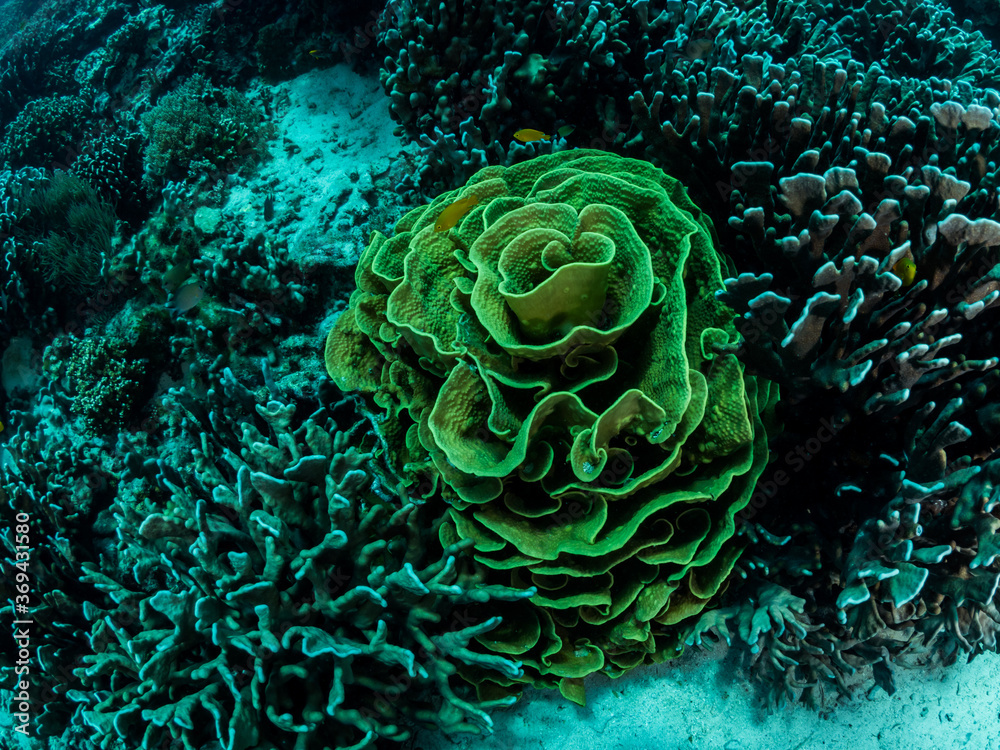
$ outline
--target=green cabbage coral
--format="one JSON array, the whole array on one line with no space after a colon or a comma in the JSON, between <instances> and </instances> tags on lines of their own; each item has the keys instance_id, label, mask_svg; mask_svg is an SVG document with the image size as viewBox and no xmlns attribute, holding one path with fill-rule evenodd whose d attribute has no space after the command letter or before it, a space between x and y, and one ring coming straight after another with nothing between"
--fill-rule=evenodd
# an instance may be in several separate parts
<instances>
[{"instance_id":1,"label":"green cabbage coral","mask_svg":"<svg viewBox=\"0 0 1000 750\"><path fill-rule=\"evenodd\" d=\"M522 660L530 682L560 687L569 697L582 701L582 676L598 670L614 676L643 662L667 659L680 651L673 624L698 613L721 590L742 549L733 516L746 506L768 456L765 424L778 393L769 383L745 374L742 365L723 348L736 339L732 311L715 298L724 283L709 221L687 196L681 184L650 164L597 151L577 150L543 156L512 167L486 167L466 185L404 215L390 239L376 232L355 274L358 288L326 342L326 365L337 385L369 394L384 414L381 424L390 462L428 497L438 492L450 506L441 542L474 538L477 560L502 583L539 591L517 616L508 616L482 645ZM434 231L443 208L474 195L479 201L450 231ZM487 677L465 672L478 683Z\"/></svg>"}]
</instances>

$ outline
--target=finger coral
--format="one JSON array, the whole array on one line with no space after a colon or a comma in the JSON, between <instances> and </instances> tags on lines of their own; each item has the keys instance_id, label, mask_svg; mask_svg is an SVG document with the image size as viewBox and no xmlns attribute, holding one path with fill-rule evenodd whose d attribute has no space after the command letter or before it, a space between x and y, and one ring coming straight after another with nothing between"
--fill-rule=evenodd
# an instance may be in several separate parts
<instances>
[{"instance_id":1,"label":"finger coral","mask_svg":"<svg viewBox=\"0 0 1000 750\"><path fill-rule=\"evenodd\" d=\"M996 86L1000 76L1000 56L970 21L960 25L952 9L930 2L865 0L756 3L719 1L702 3L595 0L586 3L497 0L417 0L390 4L378 23L378 40L387 52L379 75L399 134L419 143L425 159L403 185L429 195L434 185L463 180L485 164L510 164L538 153L535 143L525 147L512 143L512 134L521 126L550 127L568 117L577 129L569 145L587 144L617 152L634 139L643 119L630 111L631 96L659 94L684 117L700 117L699 140L717 123L709 111L712 94L725 94L726 80L751 58L783 65L792 57L807 55L845 68L849 62L878 66L897 79L913 76L947 78L956 85ZM688 87L692 80L718 79L707 96ZM670 174L687 167L686 159L671 159ZM745 139L745 131L731 139L736 146Z\"/></svg>"},{"instance_id":2,"label":"finger coral","mask_svg":"<svg viewBox=\"0 0 1000 750\"><path fill-rule=\"evenodd\" d=\"M582 701L582 677L598 670L614 676L638 664L676 656L678 643L668 627L700 611L723 586L742 546L734 537L734 515L745 506L766 460L768 415L778 391L767 381L746 375L735 357L717 352L736 338L732 312L714 297L722 285L721 258L714 249L712 227L678 182L647 163L585 149L540 157L516 166L484 168L463 187L405 215L390 239L376 232L357 271L358 289L326 341L326 364L335 383L370 395L392 465L427 497L438 492L452 507L441 541L475 540L475 557L499 582L540 589L530 605L484 641L491 649L520 658L535 684L556 684L571 698ZM474 196L479 200L452 231L434 231L438 214L458 199Z\"/></svg>"},{"instance_id":3,"label":"finger coral","mask_svg":"<svg viewBox=\"0 0 1000 750\"><path fill-rule=\"evenodd\" d=\"M81 688L71 672L89 650L84 601L99 597L101 592L79 580L80 565L85 561L96 562L100 553L112 547L113 530L96 520L114 496L116 477L102 466L100 442L71 428L71 400L56 388L46 386L29 404L30 408L14 411L4 433L3 461L0 467L0 522L14 533L3 535L0 546L4 575L0 577L0 596L18 607L30 603L33 622L30 629L34 654L28 659L23 643L14 639L16 629L7 630L0 640L0 687L12 691L24 678L24 664L29 663L33 682L37 685L34 729L43 742L63 734L68 747L90 748L83 729L72 722L75 705L67 699L68 691ZM24 595L27 580L37 587L38 597ZM26 552L25 539L38 540L37 548Z\"/></svg>"},{"instance_id":4,"label":"finger coral","mask_svg":"<svg viewBox=\"0 0 1000 750\"><path fill-rule=\"evenodd\" d=\"M891 691L894 661L953 661L958 653L996 650L997 604L995 465L998 440L996 315L1000 307L1000 214L996 200L998 137L996 92L948 82L891 80L879 66L838 65L808 56L761 68L762 59L747 55L732 75L715 70L713 81L688 79L698 110L660 96L633 98L649 156L667 154L692 168L683 176L693 192L728 196L728 205L703 201L720 223L721 242L741 272L726 280L720 298L740 314L737 355L750 371L775 380L782 388L782 433L771 445L776 461L741 518L751 545L738 563L746 584L730 587L720 602L743 613L739 632L750 633L756 668L776 701L801 698L822 705L824 682L833 681L839 694L851 692L847 677L862 667L873 666L876 682ZM761 600L774 583L808 604L794 615L805 630L756 631L744 603ZM716 628L715 612L701 623Z\"/></svg>"},{"instance_id":5,"label":"finger coral","mask_svg":"<svg viewBox=\"0 0 1000 750\"><path fill-rule=\"evenodd\" d=\"M451 733L483 731L492 724L485 710L499 704L469 699L468 686L453 677L459 662L517 677L518 662L489 652L474 642L501 622L479 606L493 599L518 600L532 593L482 584L467 564L467 542L437 547L436 524L421 505L396 492L389 471L377 472L376 442L346 401L324 404L308 416L295 416L297 403L254 395L227 370L220 384L197 398L188 387L172 391L165 403L178 417L169 429L192 461L192 471L178 467L171 455L151 458L141 450L127 450L122 488L113 506L121 546L112 560L82 564L81 581L106 595L85 602L91 650L73 674L82 687L68 693L99 747L160 748L177 741L185 747L278 748L361 750L407 740L417 724Z\"/></svg>"}]
</instances>

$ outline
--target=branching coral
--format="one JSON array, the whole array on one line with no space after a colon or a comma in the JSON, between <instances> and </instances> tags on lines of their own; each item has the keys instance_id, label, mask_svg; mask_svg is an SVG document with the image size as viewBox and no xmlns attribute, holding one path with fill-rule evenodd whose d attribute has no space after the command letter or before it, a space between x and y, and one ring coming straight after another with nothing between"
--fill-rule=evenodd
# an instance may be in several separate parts
<instances>
[{"instance_id":1,"label":"branching coral","mask_svg":"<svg viewBox=\"0 0 1000 750\"><path fill-rule=\"evenodd\" d=\"M32 733L44 738L62 735L70 724L74 706L67 698L68 691L82 687L71 672L87 651L85 601L101 593L78 579L80 564L94 560L109 547L112 531L97 520L114 496L116 478L102 466L100 444L94 439L85 439L71 428L68 399L56 388L44 388L26 409L13 411L5 434L4 459L0 467L0 519L9 531L0 537L4 574L0 578L0 595L5 601L30 606L30 650L13 639L14 630L5 630L0 651L0 685L11 690L19 681L28 680L32 687ZM84 750L93 747L77 729L69 730L74 746Z\"/></svg>"},{"instance_id":2,"label":"branching coral","mask_svg":"<svg viewBox=\"0 0 1000 750\"><path fill-rule=\"evenodd\" d=\"M781 706L788 700L802 700L815 706L825 706L827 686L839 695L850 695L860 680L852 679L858 671L871 666L873 679L891 695L895 690L894 666L919 667L931 662L953 664L960 655L996 651L1000 620L996 599L1000 576L998 532L1000 519L991 514L1000 501L995 489L1000 482L1000 461L995 459L977 467L960 460L957 467L922 485L908 478L900 463L883 454L864 484L837 487L839 496L875 495L896 491L877 516L861 522L846 551L837 550L840 541L811 527L792 528L793 535L778 539L757 527L746 529L756 543L741 562L751 582L739 588L743 601L709 612L691 626L686 641L699 645L707 632L714 632L732 645L734 635L750 648L749 666L762 679L769 701ZM954 409L919 430L940 449L965 427L949 419L957 415ZM836 623L829 590L836 592ZM910 450L918 456L925 447L911 443ZM803 587L802 575L819 579ZM800 590L808 599L793 595L790 589Z\"/></svg>"},{"instance_id":3,"label":"branching coral","mask_svg":"<svg viewBox=\"0 0 1000 750\"><path fill-rule=\"evenodd\" d=\"M582 676L600 669L614 676L644 661L665 659L678 653L668 627L698 612L720 590L742 546L734 541L734 514L744 507L767 457L765 422L777 392L765 381L745 376L735 358L715 351L733 340L732 313L712 297L723 281L709 225L678 183L649 164L579 149L535 159L514 167L482 169L467 185L405 215L390 240L376 232L357 272L359 288L327 340L326 366L337 383L372 395L394 464L430 497L437 488L453 508L443 540L475 539L477 561L494 570L494 579L541 589L533 604L487 643L496 651L519 655L537 684L558 684L565 694L582 701ZM437 216L458 197L473 195L479 204L449 233L434 230Z\"/></svg>"},{"instance_id":4,"label":"branching coral","mask_svg":"<svg viewBox=\"0 0 1000 750\"><path fill-rule=\"evenodd\" d=\"M123 118L122 122L104 132L95 135L87 139L71 166L71 172L85 180L97 190L105 200L113 205L118 216L131 222L136 222L147 215L148 196L143 187L142 139L138 131L138 124L131 118Z\"/></svg>"},{"instance_id":5,"label":"branching coral","mask_svg":"<svg viewBox=\"0 0 1000 750\"><path fill-rule=\"evenodd\" d=\"M29 102L13 121L6 126L3 141L0 145L0 159L13 168L28 166L51 168L54 163L62 164L71 159L73 148L85 129L89 108L81 98L73 96L64 96L39 99Z\"/></svg>"},{"instance_id":6,"label":"branching coral","mask_svg":"<svg viewBox=\"0 0 1000 750\"><path fill-rule=\"evenodd\" d=\"M783 669L765 669L778 695L820 700L815 689L827 676L841 682L852 669L873 664L878 682L891 687L892 662L954 657L959 651L995 650L995 503L991 500L993 465L1000 437L993 403L998 389L995 319L1000 292L1000 225L997 209L997 94L947 82L892 81L878 68L838 67L806 58L778 66L748 56L738 76L715 70L713 79L689 79L689 101L634 98L643 136L634 142L653 157L699 166L689 174L694 194L728 197L728 204L704 200L711 214L728 212L721 242L743 273L728 280L720 297L740 313L741 344L725 349L782 386L784 434L771 444L779 462L756 493L744 529L754 541L741 563L748 584L730 591L734 603L775 582L806 603L800 619L808 635L789 633L763 647L788 656ZM761 540L783 538L778 549Z\"/></svg>"},{"instance_id":7,"label":"branching coral","mask_svg":"<svg viewBox=\"0 0 1000 750\"><path fill-rule=\"evenodd\" d=\"M155 241L145 234L115 262L145 281L187 272L207 282L206 299L173 326L159 307L145 325L174 334L163 353L216 387L172 392L156 412L172 442L127 456L129 487L118 495L121 551L86 565L83 583L72 568L94 549L59 537L84 525L72 506L92 453L19 429L2 467L5 519L25 500L41 507L32 530L47 545L39 560L50 624L38 656L45 669L79 658L79 632L89 626L92 654L43 709L46 732L65 720L70 697L102 746L355 747L405 739L414 724L455 731L489 726L485 710L526 682L554 686L581 702L583 677L668 658L713 632L748 644L751 664L774 699L823 703L827 686L849 693L852 674L871 666L876 683L892 691L894 667L997 649L1000 536L1000 414L996 314L1000 306L1000 95L975 88L996 83L1000 60L981 35L934 3L845 0L836 19L827 2L481 2L389 2L378 30L387 55L382 78L401 132L426 148L410 186L460 185L402 219L391 239L376 234L358 269L359 290L327 341L327 370L341 385L364 391L371 423L356 424L346 405L295 403L270 382L255 397L224 368L249 340L310 339L294 330L322 295L265 235L176 227L184 190L170 184ZM96 199L32 203L61 178L28 169L0 175L5 326L47 330L106 270L113 215ZM261 144L248 102L195 77L158 101L145 119L153 181L227 167ZM190 53L201 44L253 36L205 6L190 14L144 9L109 36L107 17L90 30L110 43L78 68L76 80L134 87L147 52L164 49L140 96L156 96L209 57ZM0 53L0 114L8 125L5 152L15 164L48 161L77 134L67 46L50 26L38 48ZM74 378L99 386L76 397L86 418L116 427L138 410L139 364L93 338L68 363ZM73 171L140 214L135 132L92 137ZM577 125L574 137L513 146L513 130ZM433 231L445 206L472 196L477 204L452 231ZM293 56L270 28L257 49L275 71ZM587 151L549 153L588 143L644 162ZM483 704L470 701L458 676L478 685ZM118 103L105 91L94 100L103 114Z\"/></svg>"},{"instance_id":8,"label":"branching coral","mask_svg":"<svg viewBox=\"0 0 1000 750\"><path fill-rule=\"evenodd\" d=\"M708 131L711 94L720 95L720 88L696 96L687 81L719 77L724 92L727 76L753 58L784 64L808 57L836 65L878 65L892 76L945 76L958 85L991 86L1000 81L1000 56L970 24L959 26L948 7L913 0L889 4L876 0L843 3L782 1L771 3L717 0L703 3L650 3L643 0L602 0L598 2L515 3L505 0L389 3L379 23L379 40L387 52L380 75L401 133L422 144L426 162L404 186L428 194L443 180L462 181L483 164L511 164L536 154L513 143L513 132L528 125L551 131L567 120L576 127L569 145L587 145L619 152L642 126L642 116L629 108L630 97L641 93L648 103L658 92L669 104L701 117L700 138Z\"/></svg>"},{"instance_id":9,"label":"branching coral","mask_svg":"<svg viewBox=\"0 0 1000 750\"><path fill-rule=\"evenodd\" d=\"M224 379L205 395L177 389L167 397L177 451L194 456L193 473L177 468L171 460L129 451L125 457L130 487L114 504L121 543L116 574L110 565L84 565L83 579L106 593L115 604L87 604L93 652L75 672L86 688L72 694L101 748L113 747L117 737L148 750L174 738L193 748L217 743L232 750L273 747L362 749L408 738L414 725L433 726L448 732L476 732L491 726L485 710L495 704L469 701L454 676L457 664L472 664L514 678L520 673L518 662L486 652L472 641L500 624L479 606L491 599L518 600L532 593L482 584L469 569L464 543L436 547L436 525L425 506L397 493L390 473L377 473L379 449L363 421L356 422L349 403L327 404L307 416L297 415L297 404L271 398L262 403L227 370Z\"/></svg>"}]
</instances>

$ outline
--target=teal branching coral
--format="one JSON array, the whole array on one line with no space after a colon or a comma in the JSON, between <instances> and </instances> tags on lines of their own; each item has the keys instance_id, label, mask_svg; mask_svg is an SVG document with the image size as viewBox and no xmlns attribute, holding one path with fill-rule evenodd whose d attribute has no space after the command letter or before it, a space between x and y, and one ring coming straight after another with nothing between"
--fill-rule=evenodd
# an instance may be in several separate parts
<instances>
[{"instance_id":1,"label":"teal branching coral","mask_svg":"<svg viewBox=\"0 0 1000 750\"><path fill-rule=\"evenodd\" d=\"M1000 621L994 588L1000 567L991 555L997 512L992 475L1000 432L995 404L998 392L996 316L1000 294L1000 249L998 92L945 81L891 80L880 68L820 61L808 56L778 65L747 55L736 67L684 85L697 110L672 97L633 98L643 137L636 140L650 159L669 157L694 195L729 195L729 200L702 203L717 221L723 245L742 273L728 280L721 298L739 313L740 361L781 385L783 434L770 446L782 462L767 474L746 531L758 539L739 561L747 585L729 587L725 608L741 613L738 631L749 635L758 674L778 701L801 698L822 705L824 685L849 694L847 676L874 663L881 684L892 690L890 666L896 658L953 661L959 653L995 650ZM795 616L803 628L755 629L770 607L762 605L757 617L747 602L779 601L772 584L779 584L804 606ZM807 447L825 433L821 456ZM901 263L915 272L907 281ZM835 434L821 432L822 419Z\"/></svg>"},{"instance_id":2,"label":"teal branching coral","mask_svg":"<svg viewBox=\"0 0 1000 750\"><path fill-rule=\"evenodd\" d=\"M422 504L400 494L377 456L383 452L365 420L358 420L348 401L326 403L308 415L295 416L300 403L265 397L264 404L229 371L208 394L175 388L166 398L178 460L128 450L124 483L112 507L120 541L118 553L82 566L81 581L107 594L86 603L91 649L74 673L79 687L69 692L99 747L160 748L175 740L187 748L277 748L358 750L406 740L417 725L449 732L479 732L492 724L485 710L504 702L476 702L455 674L458 664L473 665L514 678L520 673L518 662L486 651L474 642L501 622L480 605L492 599L519 600L533 592L483 584L468 563L468 542L437 546L437 522ZM194 457L191 472L177 468L182 454Z\"/></svg>"},{"instance_id":3,"label":"teal branching coral","mask_svg":"<svg viewBox=\"0 0 1000 750\"><path fill-rule=\"evenodd\" d=\"M548 129L567 119L577 128L568 145L592 144L617 151L636 134L629 100L640 91L648 100L659 91L680 110L701 113L705 104L684 86L684 78L721 76L752 56L783 64L791 57L809 55L846 67L849 61L883 68L892 77L916 76L945 78L957 85L996 86L1000 78L1000 55L970 22L960 25L950 9L933 2L868 0L749 2L745 0L692 3L637 0L592 0L586 3L537 0L416 0L390 3L378 25L378 39L385 52L380 75L399 134L421 144L425 160L403 186L432 194L431 187L464 178L488 163L512 163L549 148L549 144L515 144L512 133L529 122Z\"/></svg>"},{"instance_id":4,"label":"teal branching coral","mask_svg":"<svg viewBox=\"0 0 1000 750\"><path fill-rule=\"evenodd\" d=\"M327 340L326 364L336 383L371 395L393 466L428 497L438 490L451 507L442 542L475 539L476 559L499 581L540 593L482 643L524 662L528 682L559 686L565 695L582 702L582 677L598 670L615 676L643 662L664 660L680 652L671 625L700 612L726 581L743 543L734 538L734 515L746 505L767 459L767 417L778 392L768 382L745 374L735 357L717 352L736 338L732 312L714 296L722 287L721 258L714 249L712 227L678 182L647 163L595 151L579 150L540 157L516 166L484 168L464 186L410 212L397 224L392 239L376 232L357 271L358 289ZM435 231L436 218L455 199L472 196L479 202L452 231ZM517 682L465 671L473 681Z\"/></svg>"},{"instance_id":5,"label":"teal branching coral","mask_svg":"<svg viewBox=\"0 0 1000 750\"><path fill-rule=\"evenodd\" d=\"M758 529L760 536L740 561L750 571L747 582L723 607L709 611L689 627L686 643L701 644L709 632L742 649L770 704L782 705L791 698L819 707L827 705L827 687L835 694L851 695L853 675L870 666L876 684L893 694L895 666L920 667L933 663L953 664L963 653L970 657L997 649L1000 617L996 599L1000 578L1000 520L994 515L999 502L1000 460L995 458L978 464L949 447L972 437L974 432L956 420L961 417L996 441L1000 436L996 405L984 405L980 399L989 386L995 388L1000 380L995 371L972 388L973 407L965 411L957 398L936 413L933 401L914 417L904 461L884 453L867 465L864 481L840 483L834 493L846 508L839 517L816 503L812 509L827 523L838 524L846 514L881 505L877 514L849 527L854 533L831 534L795 518L777 528L790 534L780 539ZM950 468L935 468L920 457L945 459Z\"/></svg>"}]
</instances>

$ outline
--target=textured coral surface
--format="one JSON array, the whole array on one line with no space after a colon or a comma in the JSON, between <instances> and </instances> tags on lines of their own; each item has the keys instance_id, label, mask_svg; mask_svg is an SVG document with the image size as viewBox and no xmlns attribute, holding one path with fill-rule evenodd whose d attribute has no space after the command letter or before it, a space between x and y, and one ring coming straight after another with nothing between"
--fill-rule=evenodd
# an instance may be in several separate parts
<instances>
[{"instance_id":1,"label":"textured coral surface","mask_svg":"<svg viewBox=\"0 0 1000 750\"><path fill-rule=\"evenodd\" d=\"M806 702L827 715L862 686L892 709L902 703L898 666L930 671L998 649L1000 622L1000 60L996 0L705 0L357 0L351 3L11 0L0 15L0 519L4 529L0 598L35 618L27 646L0 627L0 699L6 703L22 664L30 664L28 714L0 714L0 747L94 750L423 746L417 728L450 735L490 731L490 714L528 686L555 687L576 703L606 676L671 674L683 648L724 643L735 673L771 704ZM657 705L677 744L709 743L681 699ZM609 717L562 704L552 715L608 726ZM609 746L636 741L633 726L599 741ZM985 703L976 731L996 725L995 707ZM673 692L709 691L698 673ZM559 735L539 739L546 746L580 745ZM821 735L784 743L836 745ZM721 694L711 720L730 715Z\"/></svg>"},{"instance_id":2,"label":"textured coral surface","mask_svg":"<svg viewBox=\"0 0 1000 750\"><path fill-rule=\"evenodd\" d=\"M733 541L735 514L745 507L768 454L761 414L777 395L767 382L745 376L737 359L716 349L734 340L733 313L714 298L723 280L710 226L676 181L646 163L582 149L481 171L465 186L405 215L390 239L376 233L358 268L358 291L327 340L326 365L336 383L368 393L381 412L394 464L441 493L453 508L443 539L475 539L477 560L514 586L539 588L530 606L487 642L492 649L518 655L542 683L558 681L564 692L580 698L579 678L596 670L617 674L645 660L660 660L676 654L676 639L662 637L665 627L699 612L723 584L742 546ZM449 232L435 229L438 215L457 199L472 196L479 201Z\"/></svg>"}]
</instances>

